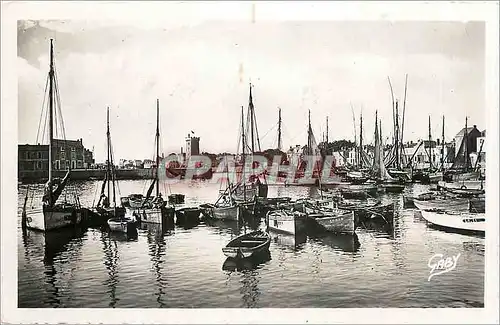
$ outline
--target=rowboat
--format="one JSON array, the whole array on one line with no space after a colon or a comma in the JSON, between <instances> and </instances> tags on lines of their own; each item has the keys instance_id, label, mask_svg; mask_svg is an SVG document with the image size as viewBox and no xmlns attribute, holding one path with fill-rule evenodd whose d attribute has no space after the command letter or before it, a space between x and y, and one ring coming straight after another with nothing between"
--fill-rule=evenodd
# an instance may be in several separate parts
<instances>
[{"instance_id":1,"label":"rowboat","mask_svg":"<svg viewBox=\"0 0 500 325\"><path fill-rule=\"evenodd\" d=\"M268 252L270 244L270 238L269 234L261 230L242 235L230 241L222 250L225 256L232 258L246 258L257 255L261 253Z\"/></svg>"},{"instance_id":2,"label":"rowboat","mask_svg":"<svg viewBox=\"0 0 500 325\"><path fill-rule=\"evenodd\" d=\"M290 234L295 234L302 231L305 228L306 214L297 211L293 212L285 210L277 210L268 212L266 216L267 220L268 228L275 231L282 232Z\"/></svg>"},{"instance_id":3,"label":"rowboat","mask_svg":"<svg viewBox=\"0 0 500 325\"><path fill-rule=\"evenodd\" d=\"M135 226L135 220L128 218L111 218L107 221L110 231L115 232L129 233Z\"/></svg>"},{"instance_id":4,"label":"rowboat","mask_svg":"<svg viewBox=\"0 0 500 325\"><path fill-rule=\"evenodd\" d=\"M422 210L421 213L423 218L430 223L439 226L451 229L458 230L462 230L478 232L485 232L485 214L483 213L455 212L434 211L428 210Z\"/></svg>"},{"instance_id":5,"label":"rowboat","mask_svg":"<svg viewBox=\"0 0 500 325\"><path fill-rule=\"evenodd\" d=\"M368 197L377 193L377 186L370 184L364 184L360 185L350 184L351 185L341 186L339 191L342 196L343 197L349 199L354 199L359 198L363 199Z\"/></svg>"},{"instance_id":6,"label":"rowboat","mask_svg":"<svg viewBox=\"0 0 500 325\"><path fill-rule=\"evenodd\" d=\"M219 219L224 220L231 220L236 221L240 219L241 209L240 205L232 204L228 203L226 204L223 203L219 204L206 204L200 205L200 209L202 214L205 218Z\"/></svg>"}]
</instances>

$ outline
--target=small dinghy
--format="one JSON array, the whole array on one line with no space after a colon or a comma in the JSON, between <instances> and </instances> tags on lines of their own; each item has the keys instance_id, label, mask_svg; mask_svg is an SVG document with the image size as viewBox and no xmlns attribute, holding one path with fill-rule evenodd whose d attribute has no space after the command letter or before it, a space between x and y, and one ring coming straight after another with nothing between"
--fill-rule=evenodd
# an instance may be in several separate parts
<instances>
[{"instance_id":1,"label":"small dinghy","mask_svg":"<svg viewBox=\"0 0 500 325\"><path fill-rule=\"evenodd\" d=\"M136 223L134 219L128 218L124 217L126 218L109 218L107 222L111 232L118 232L127 233L134 229L136 225Z\"/></svg>"},{"instance_id":2,"label":"small dinghy","mask_svg":"<svg viewBox=\"0 0 500 325\"><path fill-rule=\"evenodd\" d=\"M261 253L268 252L271 240L269 234L261 230L242 235L230 241L222 250L225 256L233 258L246 258L257 255Z\"/></svg>"}]
</instances>

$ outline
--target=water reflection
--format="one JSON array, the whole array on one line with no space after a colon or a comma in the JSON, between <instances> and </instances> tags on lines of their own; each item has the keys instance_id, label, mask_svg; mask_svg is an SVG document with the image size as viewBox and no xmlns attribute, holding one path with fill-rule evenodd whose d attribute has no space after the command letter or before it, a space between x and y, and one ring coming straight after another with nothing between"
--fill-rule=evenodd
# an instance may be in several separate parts
<instances>
[{"instance_id":1,"label":"water reflection","mask_svg":"<svg viewBox=\"0 0 500 325\"><path fill-rule=\"evenodd\" d=\"M107 270L108 274L108 278L104 282L104 286L108 288L107 292L109 296L110 301L108 306L114 309L119 299L116 296L116 288L119 282L118 271L118 265L119 257L117 244L116 240L111 237L109 233L101 232L101 241L104 254L104 264Z\"/></svg>"},{"instance_id":2,"label":"water reflection","mask_svg":"<svg viewBox=\"0 0 500 325\"><path fill-rule=\"evenodd\" d=\"M165 236L169 236L173 234L172 231L168 230L164 227L158 224L145 224L141 229L146 230L146 234L148 246L148 253L150 257L152 265L152 272L154 273L157 284L158 291L154 294L157 296L157 301L160 307L167 307L163 299L166 293L168 283L163 274L164 268L164 258L166 250L166 246Z\"/></svg>"},{"instance_id":3,"label":"water reflection","mask_svg":"<svg viewBox=\"0 0 500 325\"><path fill-rule=\"evenodd\" d=\"M360 247L360 243L357 234L349 235L351 234L343 234L321 233L315 234L309 234L309 236L313 241L325 246L329 247L336 251L340 251L349 253L353 253L358 251Z\"/></svg>"},{"instance_id":4,"label":"water reflection","mask_svg":"<svg viewBox=\"0 0 500 325\"><path fill-rule=\"evenodd\" d=\"M57 263L62 264L63 272L66 271L67 266L65 265L73 259L77 259L83 244L82 239L86 229L78 228L66 228L58 231L44 232L22 229L22 239L25 250L25 257L28 262L32 256L37 256L33 250L43 249L43 261L44 269L43 273L47 296L44 303L53 307L59 307L63 305L61 300L65 291L61 286L67 285L69 283L60 279L62 274L59 273L56 267ZM73 269L69 268L70 276ZM69 256L61 256L64 254L69 254Z\"/></svg>"},{"instance_id":5,"label":"water reflection","mask_svg":"<svg viewBox=\"0 0 500 325\"><path fill-rule=\"evenodd\" d=\"M304 233L291 234L287 234L271 231L270 230L271 242L283 247L289 248L294 251L298 251L302 249L307 240L307 235Z\"/></svg>"},{"instance_id":6,"label":"water reflection","mask_svg":"<svg viewBox=\"0 0 500 325\"><path fill-rule=\"evenodd\" d=\"M222 267L223 271L229 272L229 275L234 272L240 275L240 279L239 281L241 285L240 290L241 298L243 303L242 307L249 308L257 307L258 301L261 293L258 286L260 278L260 275L258 270L271 260L271 256L270 252L265 252L248 258L242 259L227 258Z\"/></svg>"}]
</instances>

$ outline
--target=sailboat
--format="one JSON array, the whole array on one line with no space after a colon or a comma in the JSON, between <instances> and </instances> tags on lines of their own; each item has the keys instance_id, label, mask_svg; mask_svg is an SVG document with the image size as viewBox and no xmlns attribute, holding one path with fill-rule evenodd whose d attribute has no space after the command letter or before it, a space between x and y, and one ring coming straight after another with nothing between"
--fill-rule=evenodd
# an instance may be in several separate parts
<instances>
[{"instance_id":1,"label":"sailboat","mask_svg":"<svg viewBox=\"0 0 500 325\"><path fill-rule=\"evenodd\" d=\"M255 113L252 94L252 86L250 83L249 96L249 102L248 106L246 132L245 131L243 111L242 112L242 138L241 136L242 150L241 161L242 171L244 175L246 156L246 149L249 149L250 153L252 156L257 152L256 149L260 152L261 150ZM231 194L234 199L239 202L247 202L259 198L267 199L268 191L268 186L265 173L261 175L253 175L247 179L243 176L241 181L235 185L233 192ZM251 138L247 139L246 133ZM262 182L259 176L263 177Z\"/></svg>"},{"instance_id":2,"label":"sailboat","mask_svg":"<svg viewBox=\"0 0 500 325\"><path fill-rule=\"evenodd\" d=\"M53 41L51 38L50 43L50 64L48 78L49 87L48 98L49 119L48 124L49 135L48 154L48 180L44 187L44 193L41 201L33 202L35 192L28 188L25 199L22 212L22 225L27 228L45 231L76 225L82 223L82 210L79 201L79 197L73 192L73 202L68 202L64 196L64 202L58 201L66 186L69 180L70 174L69 166L66 174L62 180L53 176L53 163L54 121L55 105L57 102L60 108L59 92L57 88L57 79L54 67L54 56ZM31 194L31 199L28 205L28 199ZM62 124L62 115L59 118Z\"/></svg>"},{"instance_id":3,"label":"sailboat","mask_svg":"<svg viewBox=\"0 0 500 325\"><path fill-rule=\"evenodd\" d=\"M113 155L111 141L109 117L109 106L107 109L107 130L106 134L107 142L107 156L105 177L102 184L99 199L96 206L91 209L94 219L98 219L100 223L114 217L118 217L123 218L125 214L125 208L117 206L116 199L116 190L117 184L113 159ZM112 198L112 202L110 202L110 198ZM107 188L107 195L105 194Z\"/></svg>"},{"instance_id":4,"label":"sailboat","mask_svg":"<svg viewBox=\"0 0 500 325\"><path fill-rule=\"evenodd\" d=\"M154 178L147 192L145 197L140 194L132 194L121 199L123 207L125 207L127 216L134 216L141 223L172 224L174 219L175 212L175 208L167 205L167 201L163 199L159 189L159 171L160 167L159 144L160 140L159 123L159 101L157 98L157 120L155 142L156 140L156 166L154 172ZM156 187L156 194L153 198L151 194Z\"/></svg>"},{"instance_id":5,"label":"sailboat","mask_svg":"<svg viewBox=\"0 0 500 325\"><path fill-rule=\"evenodd\" d=\"M384 188L386 192L395 192L399 193L404 190L404 186L401 180L392 177L388 172L385 166L384 161L382 147L381 125L379 125L378 120L377 113L376 111L375 124L375 148L373 164L372 169L372 174L375 178L378 183Z\"/></svg>"},{"instance_id":6,"label":"sailboat","mask_svg":"<svg viewBox=\"0 0 500 325\"><path fill-rule=\"evenodd\" d=\"M239 221L242 214L244 204L248 204L250 200L253 201L253 205L255 206L255 200L257 194L252 186L246 186L245 181L245 170L244 166L245 146L244 117L242 106L241 117L242 115L241 122L243 145L242 155L243 157L242 181L238 184L244 184L239 187L240 191L236 192L229 178L229 166L225 167L227 178L227 185L225 189L221 191L219 196L214 204L205 204L199 206L204 217L216 219ZM250 192L254 190L251 194L246 192Z\"/></svg>"}]
</instances>

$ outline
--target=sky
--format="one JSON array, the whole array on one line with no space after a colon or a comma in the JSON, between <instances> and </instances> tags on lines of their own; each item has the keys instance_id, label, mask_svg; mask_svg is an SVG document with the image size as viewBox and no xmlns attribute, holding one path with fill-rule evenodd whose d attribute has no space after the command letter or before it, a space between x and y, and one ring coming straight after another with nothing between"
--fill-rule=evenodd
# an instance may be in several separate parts
<instances>
[{"instance_id":1,"label":"sky","mask_svg":"<svg viewBox=\"0 0 500 325\"><path fill-rule=\"evenodd\" d=\"M282 109L284 147L307 143L306 132L308 109L316 138L320 139L329 116L329 139L354 139L353 111L359 125L359 113L363 113L364 143L372 142L375 110L381 119L384 138L392 135L391 93L388 82L390 76L396 98L403 102L405 73L408 77L404 138L415 141L428 136L428 119L430 114L433 137L441 137L442 115L446 115L445 126L446 139L450 140L463 126L468 115L470 125L477 125L481 131L485 129L485 25L479 22L357 21L210 21L162 25L143 22L73 21L18 21L18 74L19 143L35 143L49 63L49 38L54 38L56 68L67 140L81 138L85 146L94 151L96 161L104 161L106 154L106 107L110 108L111 133L115 158L144 159L153 157L156 116L156 98L160 100L161 144L163 153L179 152L187 134L192 131L201 138L200 150L210 152L236 151L242 106L248 107L249 81L253 84L253 96L262 148L276 147L278 107Z\"/></svg>"}]
</instances>

